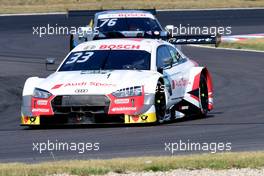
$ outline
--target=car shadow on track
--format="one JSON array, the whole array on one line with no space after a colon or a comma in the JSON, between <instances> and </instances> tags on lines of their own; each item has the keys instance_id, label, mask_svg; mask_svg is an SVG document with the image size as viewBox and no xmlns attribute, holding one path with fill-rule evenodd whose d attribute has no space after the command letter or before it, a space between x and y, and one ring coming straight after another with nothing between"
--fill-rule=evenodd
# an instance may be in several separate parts
<instances>
[{"instance_id":1,"label":"car shadow on track","mask_svg":"<svg viewBox=\"0 0 264 176\"><path fill-rule=\"evenodd\" d=\"M88 128L92 129L99 128L118 128L135 127L151 127L157 125L155 124L78 124L74 125L56 125L38 126L26 127L22 130L41 130L58 129L83 129Z\"/></svg>"}]
</instances>

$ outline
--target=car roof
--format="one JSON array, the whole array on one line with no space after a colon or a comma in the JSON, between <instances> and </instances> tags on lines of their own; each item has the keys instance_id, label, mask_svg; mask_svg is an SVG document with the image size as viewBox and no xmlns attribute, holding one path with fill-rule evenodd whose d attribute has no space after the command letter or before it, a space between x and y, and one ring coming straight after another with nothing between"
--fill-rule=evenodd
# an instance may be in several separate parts
<instances>
[{"instance_id":1,"label":"car roof","mask_svg":"<svg viewBox=\"0 0 264 176\"><path fill-rule=\"evenodd\" d=\"M143 13L152 14L150 12L142 10L105 10L107 11L102 11L95 14L98 15L105 14L109 14L124 13Z\"/></svg>"},{"instance_id":2,"label":"car roof","mask_svg":"<svg viewBox=\"0 0 264 176\"><path fill-rule=\"evenodd\" d=\"M107 39L95 40L82 43L77 46L73 49L73 52L91 50L106 50L110 49L123 50L143 50L151 53L154 49L156 49L159 45L163 44L167 44L171 45L167 42L162 40L154 39L134 38L123 38L121 39Z\"/></svg>"}]
</instances>

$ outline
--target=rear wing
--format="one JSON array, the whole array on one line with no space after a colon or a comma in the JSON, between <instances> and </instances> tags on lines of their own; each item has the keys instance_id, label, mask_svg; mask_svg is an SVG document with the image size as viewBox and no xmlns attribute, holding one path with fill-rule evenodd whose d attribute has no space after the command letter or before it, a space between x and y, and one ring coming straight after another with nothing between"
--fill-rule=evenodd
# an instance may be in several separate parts
<instances>
[{"instance_id":1,"label":"rear wing","mask_svg":"<svg viewBox=\"0 0 264 176\"><path fill-rule=\"evenodd\" d=\"M221 41L221 35L217 34L216 36L214 35L183 35L171 36L168 32L164 31L159 31L161 32L155 31L137 31L129 34L125 34L121 31L113 31L105 33L100 33L94 37L94 40L104 39L119 38L143 38L160 39L164 40L170 43L175 45L198 44L214 44L217 48Z\"/></svg>"},{"instance_id":2,"label":"rear wing","mask_svg":"<svg viewBox=\"0 0 264 176\"><path fill-rule=\"evenodd\" d=\"M121 10L135 10L146 11L154 15L156 15L157 14L156 9L102 9L98 10L68 10L67 13L67 17L71 17L86 16L95 16L93 15L99 12L106 11Z\"/></svg>"},{"instance_id":3,"label":"rear wing","mask_svg":"<svg viewBox=\"0 0 264 176\"><path fill-rule=\"evenodd\" d=\"M167 41L172 44L178 45L189 44L214 44L216 48L217 47L218 47L221 42L221 35L217 34L216 36L214 35L182 35L170 37L168 37Z\"/></svg>"}]
</instances>

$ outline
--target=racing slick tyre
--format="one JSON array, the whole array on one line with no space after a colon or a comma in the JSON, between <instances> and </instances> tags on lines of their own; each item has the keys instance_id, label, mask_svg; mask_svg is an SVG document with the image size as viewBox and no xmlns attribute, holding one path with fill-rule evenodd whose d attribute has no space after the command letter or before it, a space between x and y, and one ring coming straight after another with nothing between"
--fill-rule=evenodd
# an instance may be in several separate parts
<instances>
[{"instance_id":1,"label":"racing slick tyre","mask_svg":"<svg viewBox=\"0 0 264 176\"><path fill-rule=\"evenodd\" d=\"M157 121L157 123L161 123L163 122L165 118L166 106L166 101L164 89L162 89L163 85L162 87L163 84L159 81L157 85L157 87L155 97L155 106Z\"/></svg>"},{"instance_id":2,"label":"racing slick tyre","mask_svg":"<svg viewBox=\"0 0 264 176\"><path fill-rule=\"evenodd\" d=\"M199 96L200 102L201 112L200 116L202 117L206 117L208 112L208 94L207 81L205 76L203 75L202 74L200 78L199 89Z\"/></svg>"}]
</instances>

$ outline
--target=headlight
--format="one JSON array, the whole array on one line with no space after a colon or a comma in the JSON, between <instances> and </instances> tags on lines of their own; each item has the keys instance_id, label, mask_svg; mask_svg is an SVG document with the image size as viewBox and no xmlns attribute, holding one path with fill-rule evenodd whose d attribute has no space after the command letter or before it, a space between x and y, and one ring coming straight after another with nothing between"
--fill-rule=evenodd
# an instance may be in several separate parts
<instances>
[{"instance_id":1,"label":"headlight","mask_svg":"<svg viewBox=\"0 0 264 176\"><path fill-rule=\"evenodd\" d=\"M33 97L36 98L41 98L45 99L49 98L52 94L47 91L37 88L35 88L33 93Z\"/></svg>"},{"instance_id":2,"label":"headlight","mask_svg":"<svg viewBox=\"0 0 264 176\"><path fill-rule=\"evenodd\" d=\"M112 93L112 95L118 98L128 97L133 96L141 96L142 94L142 86L134 86L136 87L131 87L118 90Z\"/></svg>"}]
</instances>

